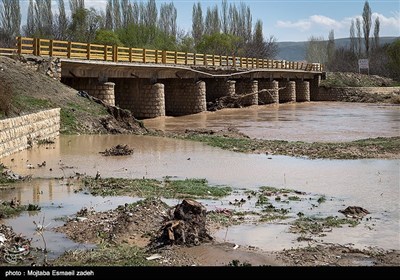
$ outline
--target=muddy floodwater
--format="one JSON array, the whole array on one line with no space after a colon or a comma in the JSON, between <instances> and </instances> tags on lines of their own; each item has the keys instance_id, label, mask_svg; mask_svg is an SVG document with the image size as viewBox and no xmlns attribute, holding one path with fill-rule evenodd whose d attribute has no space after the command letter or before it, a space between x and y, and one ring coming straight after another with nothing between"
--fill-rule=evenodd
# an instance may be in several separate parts
<instances>
[{"instance_id":1,"label":"muddy floodwater","mask_svg":"<svg viewBox=\"0 0 400 280\"><path fill-rule=\"evenodd\" d=\"M41 206L41 212L27 212L16 218L3 221L16 231L32 237L38 246L42 246L40 237L34 234L35 230L34 221L39 222L44 219L44 225L50 229L63 223L59 218L71 216L83 207L91 207L98 211L115 208L119 205L133 202L139 199L130 197L97 197L74 191L77 187L67 179L78 173L94 176L98 172L104 177L139 178L152 178L161 179L166 176L182 179L187 178L204 178L214 185L229 185L239 192L243 189L257 189L261 186L294 189L314 195L326 195L327 201L316 208L295 202L290 205L294 213L301 212L315 216L343 216L338 210L354 205L363 207L369 211L371 220L365 221L353 228L336 228L319 239L325 242L353 244L362 248L371 246L386 249L400 249L400 161L376 159L348 160L314 160L274 155L237 153L207 146L201 143L159 137L128 135L81 135L77 136L60 136L54 144L37 147L1 159L1 163L21 175L32 175L33 181L17 183L14 189L0 189L0 200L9 200L16 196L24 204L32 203ZM237 110L235 114L231 111L201 114L184 117L158 119L159 125L169 129L206 127L214 129L235 124L244 132L254 137L258 133L266 138L293 139L297 134L292 129L296 128L300 140L350 140L367 137L399 135L399 107L358 104L322 103L322 105L291 104L278 109L263 107ZM258 247L267 250L278 250L306 245L296 241L297 236L289 232L288 220L259 224L244 224L221 229L213 233L217 240ZM64 235L50 231L45 231L48 248L53 252L49 256L57 256L67 249L91 246L78 244L68 240ZM115 157L102 156L101 152L118 144L126 144L133 148L133 155ZM227 207L232 197L227 197L219 201L201 200L210 210ZM180 201L172 199L165 201L172 206ZM267 115L275 116L276 120L268 121ZM254 201L245 206L250 210L254 205ZM156 127L157 120L147 121ZM45 161L46 165L40 168L39 165ZM220 117L226 122L218 122Z\"/></svg>"},{"instance_id":2,"label":"muddy floodwater","mask_svg":"<svg viewBox=\"0 0 400 280\"><path fill-rule=\"evenodd\" d=\"M400 105L384 105L357 103L325 102L308 102L306 103L296 103L275 105L255 106L238 109L226 109L214 112L207 112L179 117L161 117L144 121L146 127L167 131L191 129L222 129L228 126L233 126L252 138L258 138L272 140L283 140L312 142L317 141L329 142L348 141L382 136L387 137L400 135Z\"/></svg>"}]
</instances>

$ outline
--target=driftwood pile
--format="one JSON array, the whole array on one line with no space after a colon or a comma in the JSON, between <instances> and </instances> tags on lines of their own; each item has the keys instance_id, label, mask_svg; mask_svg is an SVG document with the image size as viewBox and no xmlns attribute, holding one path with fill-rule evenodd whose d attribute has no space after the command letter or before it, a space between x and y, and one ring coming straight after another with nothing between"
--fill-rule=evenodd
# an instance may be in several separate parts
<instances>
[{"instance_id":1,"label":"driftwood pile","mask_svg":"<svg viewBox=\"0 0 400 280\"><path fill-rule=\"evenodd\" d=\"M169 216L169 220L166 221L161 228L161 234L158 241L161 243L171 245L173 244L178 245L184 245L188 246L199 245L204 242L212 241L212 237L207 233L206 226L206 217L207 209L200 203L190 199L184 199L182 203L175 206L171 211Z\"/></svg>"},{"instance_id":2,"label":"driftwood pile","mask_svg":"<svg viewBox=\"0 0 400 280\"><path fill-rule=\"evenodd\" d=\"M99 152L105 156L115 156L130 155L133 153L133 149L132 149L127 145L123 145L119 144L115 146L102 152Z\"/></svg>"},{"instance_id":3,"label":"driftwood pile","mask_svg":"<svg viewBox=\"0 0 400 280\"><path fill-rule=\"evenodd\" d=\"M270 95L273 100L273 98L272 93L277 90L275 89L263 89L259 91L254 93L242 94L236 94L225 96L218 98L213 102L208 102L207 105L207 110L210 111L214 111L226 108L240 108L248 106L253 103L249 102L249 100L251 100L255 94L266 93ZM277 89L279 91L283 89L285 89L285 87L281 87ZM262 102L259 103L262 104Z\"/></svg>"},{"instance_id":4,"label":"driftwood pile","mask_svg":"<svg viewBox=\"0 0 400 280\"><path fill-rule=\"evenodd\" d=\"M208 102L207 105L207 110L210 111L214 111L219 110L225 108L241 108L247 106L247 103L249 99L253 95L258 93L249 93L251 94L239 95L234 95L224 96L217 99L213 102Z\"/></svg>"},{"instance_id":5,"label":"driftwood pile","mask_svg":"<svg viewBox=\"0 0 400 280\"><path fill-rule=\"evenodd\" d=\"M343 214L347 217L353 218L357 218L359 219L371 213L367 210L361 207L357 206L348 206L346 209L337 211Z\"/></svg>"}]
</instances>

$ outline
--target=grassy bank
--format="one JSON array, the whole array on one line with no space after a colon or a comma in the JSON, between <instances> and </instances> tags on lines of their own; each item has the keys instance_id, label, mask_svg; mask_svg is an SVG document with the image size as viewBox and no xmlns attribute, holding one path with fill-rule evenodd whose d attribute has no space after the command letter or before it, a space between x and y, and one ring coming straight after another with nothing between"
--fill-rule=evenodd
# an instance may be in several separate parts
<instances>
[{"instance_id":1,"label":"grassy bank","mask_svg":"<svg viewBox=\"0 0 400 280\"><path fill-rule=\"evenodd\" d=\"M133 179L111 178L100 178L96 179L92 177L87 177L83 179L84 186L92 195L107 196L127 195L131 196L146 197L182 198L219 198L230 194L232 190L229 186L212 186L208 184L207 180L203 179L172 180L166 177L163 181L152 179Z\"/></svg>"},{"instance_id":2,"label":"grassy bank","mask_svg":"<svg viewBox=\"0 0 400 280\"><path fill-rule=\"evenodd\" d=\"M298 141L293 142L277 140L267 140L253 139L241 137L227 137L219 135L215 135L195 133L187 133L175 137L204 143L211 146L237 152L250 153L261 153L302 157L307 157L312 159L319 158L344 159L379 158L399 158L400 154L400 137L383 137L363 139L350 142L327 143L323 142L315 142L311 143Z\"/></svg>"}]
</instances>

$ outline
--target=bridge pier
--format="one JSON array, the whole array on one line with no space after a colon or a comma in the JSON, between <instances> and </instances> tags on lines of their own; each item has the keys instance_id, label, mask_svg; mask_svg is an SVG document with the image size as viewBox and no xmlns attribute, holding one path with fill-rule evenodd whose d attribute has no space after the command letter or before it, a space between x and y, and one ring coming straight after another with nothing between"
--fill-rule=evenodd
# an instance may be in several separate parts
<instances>
[{"instance_id":1,"label":"bridge pier","mask_svg":"<svg viewBox=\"0 0 400 280\"><path fill-rule=\"evenodd\" d=\"M310 83L307 81L296 80L296 101L299 102L305 102L310 101Z\"/></svg>"},{"instance_id":2,"label":"bridge pier","mask_svg":"<svg viewBox=\"0 0 400 280\"><path fill-rule=\"evenodd\" d=\"M319 89L321 78L321 76L320 75L316 75L311 81L310 79L310 100L313 101L317 101L318 99Z\"/></svg>"},{"instance_id":3,"label":"bridge pier","mask_svg":"<svg viewBox=\"0 0 400 280\"><path fill-rule=\"evenodd\" d=\"M122 108L130 110L135 117L143 119L146 118L152 118L165 115L164 85L159 83L152 84L149 79L115 79L116 87L116 104Z\"/></svg>"},{"instance_id":4,"label":"bridge pier","mask_svg":"<svg viewBox=\"0 0 400 280\"><path fill-rule=\"evenodd\" d=\"M258 81L256 80L244 79L243 80L239 80L236 82L235 89L237 95L249 95L243 99L242 102L243 106L259 105L258 104Z\"/></svg>"},{"instance_id":5,"label":"bridge pier","mask_svg":"<svg viewBox=\"0 0 400 280\"><path fill-rule=\"evenodd\" d=\"M209 102L213 102L219 98L222 97L227 96L231 96L235 94L235 87L236 81L232 80L218 79L207 79L205 80L206 84L206 101Z\"/></svg>"},{"instance_id":6,"label":"bridge pier","mask_svg":"<svg viewBox=\"0 0 400 280\"><path fill-rule=\"evenodd\" d=\"M279 95L278 88L279 90L279 85L278 81L271 81L266 79L262 79L258 81L258 91L259 89L258 97L258 101L259 105L274 103L278 104L279 102ZM269 90L267 91L261 91L263 90Z\"/></svg>"},{"instance_id":7,"label":"bridge pier","mask_svg":"<svg viewBox=\"0 0 400 280\"><path fill-rule=\"evenodd\" d=\"M99 99L109 105L115 105L115 83L111 82L99 82L97 78L75 78L71 79L64 80L64 83L79 91L86 91L90 95Z\"/></svg>"},{"instance_id":8,"label":"bridge pier","mask_svg":"<svg viewBox=\"0 0 400 280\"><path fill-rule=\"evenodd\" d=\"M287 81L285 80L280 82L280 87L284 87L279 94L279 103L292 102L296 101L296 83L293 81Z\"/></svg>"},{"instance_id":9,"label":"bridge pier","mask_svg":"<svg viewBox=\"0 0 400 280\"><path fill-rule=\"evenodd\" d=\"M165 85L165 106L166 114L171 116L175 116L193 114L201 112L206 111L206 83L203 81L195 81L192 79L168 79L162 81Z\"/></svg>"}]
</instances>

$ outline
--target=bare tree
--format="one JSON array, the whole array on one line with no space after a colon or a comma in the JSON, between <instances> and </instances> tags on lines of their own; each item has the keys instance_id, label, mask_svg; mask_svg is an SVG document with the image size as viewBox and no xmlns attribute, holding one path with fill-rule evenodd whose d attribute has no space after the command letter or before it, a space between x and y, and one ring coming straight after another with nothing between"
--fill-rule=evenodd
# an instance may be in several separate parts
<instances>
[{"instance_id":1,"label":"bare tree","mask_svg":"<svg viewBox=\"0 0 400 280\"><path fill-rule=\"evenodd\" d=\"M48 38L52 37L53 32L53 16L51 8L51 0L36 0L35 5L35 26L36 32L35 32L38 36Z\"/></svg>"},{"instance_id":2,"label":"bare tree","mask_svg":"<svg viewBox=\"0 0 400 280\"><path fill-rule=\"evenodd\" d=\"M199 3L193 5L192 16L192 36L194 40L195 45L198 45L204 33L204 26L203 19L202 10L200 2L197 2Z\"/></svg>"},{"instance_id":3,"label":"bare tree","mask_svg":"<svg viewBox=\"0 0 400 280\"><path fill-rule=\"evenodd\" d=\"M66 40L67 38L68 24L68 18L67 18L65 9L64 0L58 0L58 14L56 14L55 18L57 19L54 26L54 37L57 39L62 40Z\"/></svg>"},{"instance_id":4,"label":"bare tree","mask_svg":"<svg viewBox=\"0 0 400 280\"><path fill-rule=\"evenodd\" d=\"M220 31L220 23L219 16L218 7L216 4L213 8L209 7L208 6L205 21L205 31L204 33L208 35L211 35L215 33L219 33Z\"/></svg>"},{"instance_id":5,"label":"bare tree","mask_svg":"<svg viewBox=\"0 0 400 280\"><path fill-rule=\"evenodd\" d=\"M362 44L361 27L361 21L358 17L356 20L357 37L357 43L358 57L360 57L362 53Z\"/></svg>"},{"instance_id":6,"label":"bare tree","mask_svg":"<svg viewBox=\"0 0 400 280\"><path fill-rule=\"evenodd\" d=\"M353 53L357 52L356 51L356 47L357 43L355 32L355 25L354 20L351 21L350 32L350 51Z\"/></svg>"},{"instance_id":7,"label":"bare tree","mask_svg":"<svg viewBox=\"0 0 400 280\"><path fill-rule=\"evenodd\" d=\"M228 9L228 5L227 0L222 0L221 7L222 9L221 14L221 18L220 23L221 21L221 26L222 32L228 34L229 32L229 28Z\"/></svg>"},{"instance_id":8,"label":"bare tree","mask_svg":"<svg viewBox=\"0 0 400 280\"><path fill-rule=\"evenodd\" d=\"M1 44L8 46L12 46L15 41L16 36L20 35L21 15L20 9L19 0L2 0L2 5L0 5L0 9L1 37Z\"/></svg>"},{"instance_id":9,"label":"bare tree","mask_svg":"<svg viewBox=\"0 0 400 280\"><path fill-rule=\"evenodd\" d=\"M34 8L34 4L33 0L29 0L28 10L27 15L27 22L23 29L24 31L25 36L29 37L33 37L35 32L35 21Z\"/></svg>"},{"instance_id":10,"label":"bare tree","mask_svg":"<svg viewBox=\"0 0 400 280\"><path fill-rule=\"evenodd\" d=\"M177 16L177 11L173 3L163 3L160 8L159 23L159 27L164 33L176 38L177 28L176 20Z\"/></svg>"},{"instance_id":11,"label":"bare tree","mask_svg":"<svg viewBox=\"0 0 400 280\"><path fill-rule=\"evenodd\" d=\"M327 47L327 62L329 62L329 63L333 60L335 51L335 42L334 35L334 31L332 28L329 33Z\"/></svg>"},{"instance_id":12,"label":"bare tree","mask_svg":"<svg viewBox=\"0 0 400 280\"><path fill-rule=\"evenodd\" d=\"M105 28L109 30L113 30L114 25L113 22L113 0L108 0L106 6L106 13L105 24Z\"/></svg>"},{"instance_id":13,"label":"bare tree","mask_svg":"<svg viewBox=\"0 0 400 280\"><path fill-rule=\"evenodd\" d=\"M85 4L84 0L69 0L69 4L71 13L71 15L76 13L78 9L83 9L85 8Z\"/></svg>"},{"instance_id":14,"label":"bare tree","mask_svg":"<svg viewBox=\"0 0 400 280\"><path fill-rule=\"evenodd\" d=\"M370 40L370 32L372 23L371 18L371 10L368 1L366 1L364 5L363 14L362 13L363 25L364 40L366 53L367 57L369 55L370 43L369 38Z\"/></svg>"},{"instance_id":15,"label":"bare tree","mask_svg":"<svg viewBox=\"0 0 400 280\"><path fill-rule=\"evenodd\" d=\"M144 18L145 26L150 27L156 27L157 24L158 12L155 0L148 0L145 10L146 12Z\"/></svg>"},{"instance_id":16,"label":"bare tree","mask_svg":"<svg viewBox=\"0 0 400 280\"><path fill-rule=\"evenodd\" d=\"M114 30L120 29L122 25L121 22L121 13L119 0L113 0L113 12L114 26Z\"/></svg>"},{"instance_id":17,"label":"bare tree","mask_svg":"<svg viewBox=\"0 0 400 280\"><path fill-rule=\"evenodd\" d=\"M122 27L124 28L128 28L129 25L133 23L133 9L132 4L128 1L130 0L122 0L121 5L121 17Z\"/></svg>"},{"instance_id":18,"label":"bare tree","mask_svg":"<svg viewBox=\"0 0 400 280\"><path fill-rule=\"evenodd\" d=\"M133 1L132 8L132 19L134 24L139 24L140 20L140 8L139 4L135 1L134 3Z\"/></svg>"},{"instance_id":19,"label":"bare tree","mask_svg":"<svg viewBox=\"0 0 400 280\"><path fill-rule=\"evenodd\" d=\"M270 36L267 42L264 40L263 31L263 25L261 20L257 20L254 28L254 32L252 37L252 41L248 43L246 47L246 51L245 55L249 57L262 58L273 58L276 54L278 49L277 47L276 40L274 36Z\"/></svg>"},{"instance_id":20,"label":"bare tree","mask_svg":"<svg viewBox=\"0 0 400 280\"><path fill-rule=\"evenodd\" d=\"M380 42L379 43L380 39L379 37L380 27L380 21L378 16L375 20L374 33L374 48L377 49L379 48Z\"/></svg>"},{"instance_id":21,"label":"bare tree","mask_svg":"<svg viewBox=\"0 0 400 280\"><path fill-rule=\"evenodd\" d=\"M308 40L306 50L306 59L308 62L323 63L323 64L327 62L327 46L326 42L323 37L317 37L311 36Z\"/></svg>"}]
</instances>

